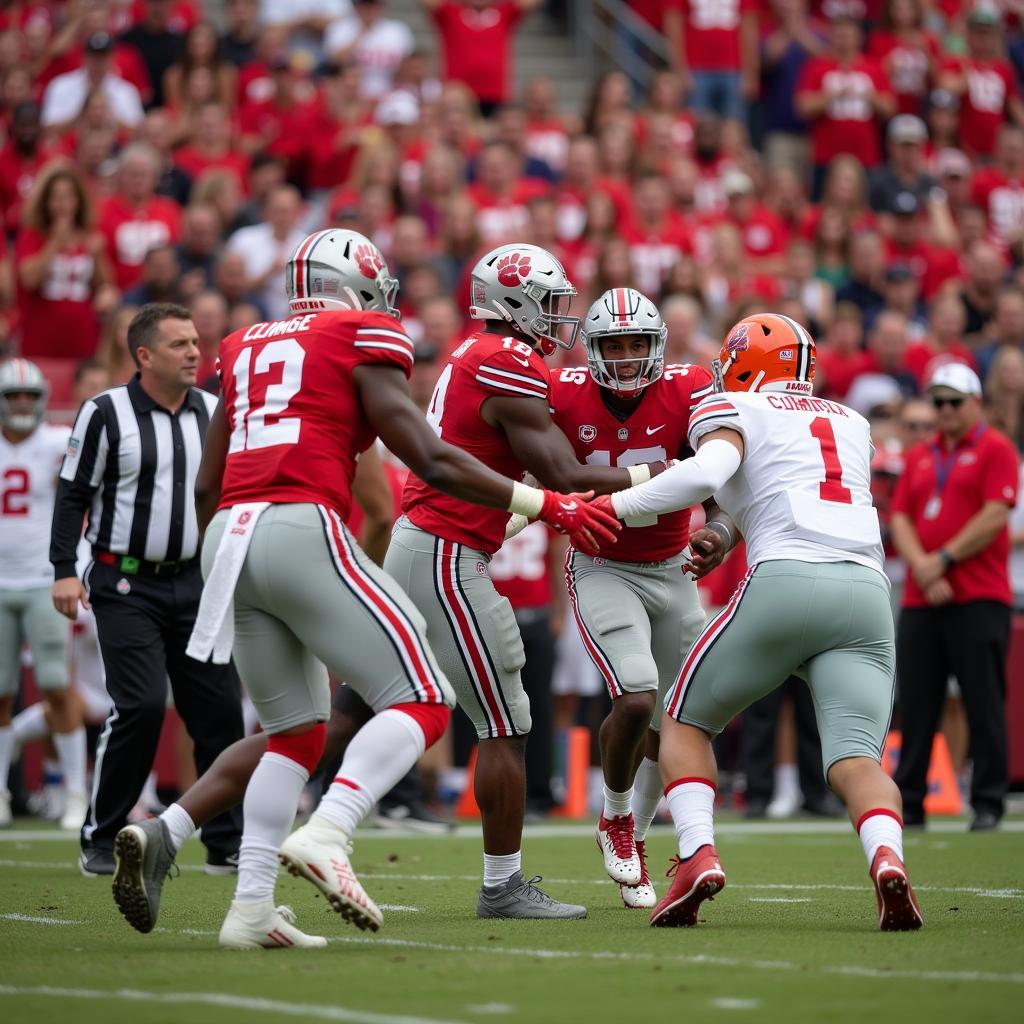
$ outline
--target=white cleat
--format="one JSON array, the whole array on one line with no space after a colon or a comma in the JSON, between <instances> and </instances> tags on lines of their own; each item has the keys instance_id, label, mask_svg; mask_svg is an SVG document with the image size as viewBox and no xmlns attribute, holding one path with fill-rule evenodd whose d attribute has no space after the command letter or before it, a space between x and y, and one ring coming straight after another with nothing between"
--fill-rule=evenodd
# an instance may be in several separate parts
<instances>
[{"instance_id":1,"label":"white cleat","mask_svg":"<svg viewBox=\"0 0 1024 1024\"><path fill-rule=\"evenodd\" d=\"M315 813L308 823L289 836L281 847L278 859L292 875L307 879L322 893L337 913L361 929L378 930L383 920L383 914L365 891L353 872L349 859L351 844L344 831Z\"/></svg>"},{"instance_id":2,"label":"white cleat","mask_svg":"<svg viewBox=\"0 0 1024 1024\"><path fill-rule=\"evenodd\" d=\"M83 792L68 791L66 795L63 814L60 819L60 828L65 831L76 832L81 831L89 809L89 797Z\"/></svg>"},{"instance_id":3,"label":"white cleat","mask_svg":"<svg viewBox=\"0 0 1024 1024\"><path fill-rule=\"evenodd\" d=\"M219 945L223 948L241 950L261 949L289 949L294 948L315 949L324 948L328 945L326 937L307 935L295 926L295 915L289 906L274 907L270 900L249 902L235 900L231 905L219 934Z\"/></svg>"},{"instance_id":4,"label":"white cleat","mask_svg":"<svg viewBox=\"0 0 1024 1024\"><path fill-rule=\"evenodd\" d=\"M9 791L5 790L0 790L0 828L6 829L11 827L13 821L10 801L11 797Z\"/></svg>"},{"instance_id":5,"label":"white cleat","mask_svg":"<svg viewBox=\"0 0 1024 1024\"><path fill-rule=\"evenodd\" d=\"M611 879L621 885L636 886L641 882L642 868L634 837L634 819L632 813L606 819L602 813L596 833L597 845L602 854L606 872Z\"/></svg>"},{"instance_id":6,"label":"white cleat","mask_svg":"<svg viewBox=\"0 0 1024 1024\"><path fill-rule=\"evenodd\" d=\"M653 909L657 904L656 892L650 880L647 869L645 851L645 840L636 840L636 846L641 865L641 879L638 885L632 886L620 885L620 894L624 905L631 909Z\"/></svg>"}]
</instances>

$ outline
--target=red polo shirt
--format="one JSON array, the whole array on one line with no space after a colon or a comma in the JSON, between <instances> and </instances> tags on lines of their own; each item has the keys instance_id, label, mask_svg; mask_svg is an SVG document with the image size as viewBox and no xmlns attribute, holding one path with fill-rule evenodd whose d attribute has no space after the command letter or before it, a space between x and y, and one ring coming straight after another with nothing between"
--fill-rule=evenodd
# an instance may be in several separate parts
<instances>
[{"instance_id":1,"label":"red polo shirt","mask_svg":"<svg viewBox=\"0 0 1024 1024\"><path fill-rule=\"evenodd\" d=\"M1001 501L1012 507L1016 504L1018 477L1018 456L1012 443L997 431L980 424L960 441L951 452L946 450L940 435L930 441L917 444L907 453L905 469L895 492L892 510L909 516L926 553L936 552L952 539L987 501ZM988 600L1011 605L1012 597L1008 574L1009 532L1005 528L990 545L981 552L951 567L946 576L954 592L954 603ZM925 607L928 603L912 576L908 573L903 601L904 607Z\"/></svg>"}]
</instances>

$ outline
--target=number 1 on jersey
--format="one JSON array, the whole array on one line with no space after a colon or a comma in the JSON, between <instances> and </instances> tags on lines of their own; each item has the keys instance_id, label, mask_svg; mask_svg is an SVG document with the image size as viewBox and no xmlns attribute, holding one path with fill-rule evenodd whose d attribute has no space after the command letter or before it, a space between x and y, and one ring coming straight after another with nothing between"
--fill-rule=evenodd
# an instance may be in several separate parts
<instances>
[{"instance_id":1,"label":"number 1 on jersey","mask_svg":"<svg viewBox=\"0 0 1024 1024\"><path fill-rule=\"evenodd\" d=\"M852 504L852 492L842 484L842 467L838 455L836 439L832 425L828 418L822 416L814 419L809 426L811 434L818 440L825 467L825 478L820 485L820 500L846 504Z\"/></svg>"}]
</instances>

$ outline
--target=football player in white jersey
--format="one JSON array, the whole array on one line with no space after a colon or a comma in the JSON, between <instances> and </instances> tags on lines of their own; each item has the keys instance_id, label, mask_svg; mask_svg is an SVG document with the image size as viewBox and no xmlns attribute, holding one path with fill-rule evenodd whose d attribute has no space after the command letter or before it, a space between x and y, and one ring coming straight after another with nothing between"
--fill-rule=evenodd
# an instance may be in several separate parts
<instances>
[{"instance_id":1,"label":"football player in white jersey","mask_svg":"<svg viewBox=\"0 0 1024 1024\"><path fill-rule=\"evenodd\" d=\"M49 561L50 528L58 471L67 448L70 429L43 423L49 389L39 368L24 359L12 359L0 365L0 826L11 824L7 782L14 741L12 712L19 682L21 651L27 641L32 654L36 681L44 695L66 789L62 828L79 831L88 809L86 790L86 741L79 703L69 685L66 658L68 625L53 606L50 595L53 573Z\"/></svg>"},{"instance_id":2,"label":"football player in white jersey","mask_svg":"<svg viewBox=\"0 0 1024 1024\"><path fill-rule=\"evenodd\" d=\"M746 538L749 571L724 610L711 620L694 643L665 702L659 765L678 840L679 854L670 870L672 888L651 914L651 926L693 926L701 904L725 887L725 875L714 847L713 814L717 771L710 740L739 712L780 685L791 674L801 675L810 687L822 742L824 772L832 788L844 799L863 846L877 897L879 927L883 930L912 930L924 923L903 863L901 801L898 789L879 764L893 704L894 631L877 516L869 490L871 450L868 421L843 405L813 397L814 342L802 326L782 315L758 314L740 321L729 334L714 365L719 392L703 400L690 417L689 444L697 454L649 482L595 501L620 517L665 513L694 505L713 494Z\"/></svg>"}]
</instances>

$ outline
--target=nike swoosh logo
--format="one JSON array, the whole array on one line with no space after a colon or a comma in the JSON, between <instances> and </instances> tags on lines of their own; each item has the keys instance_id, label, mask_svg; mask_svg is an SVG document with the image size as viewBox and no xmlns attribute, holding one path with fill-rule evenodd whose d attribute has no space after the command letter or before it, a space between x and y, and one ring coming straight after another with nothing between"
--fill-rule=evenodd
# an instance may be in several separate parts
<instances>
[{"instance_id":1,"label":"nike swoosh logo","mask_svg":"<svg viewBox=\"0 0 1024 1024\"><path fill-rule=\"evenodd\" d=\"M646 428L646 432L648 436L652 435L663 429L665 425L663 424L653 428L649 427Z\"/></svg>"},{"instance_id":2,"label":"nike swoosh logo","mask_svg":"<svg viewBox=\"0 0 1024 1024\"><path fill-rule=\"evenodd\" d=\"M560 506L567 511L574 511L577 507L577 503L573 502L566 503L560 502Z\"/></svg>"},{"instance_id":3,"label":"nike swoosh logo","mask_svg":"<svg viewBox=\"0 0 1024 1024\"><path fill-rule=\"evenodd\" d=\"M523 366L527 368L530 366L530 360L521 358L515 355L512 355L513 360L514 359Z\"/></svg>"}]
</instances>

